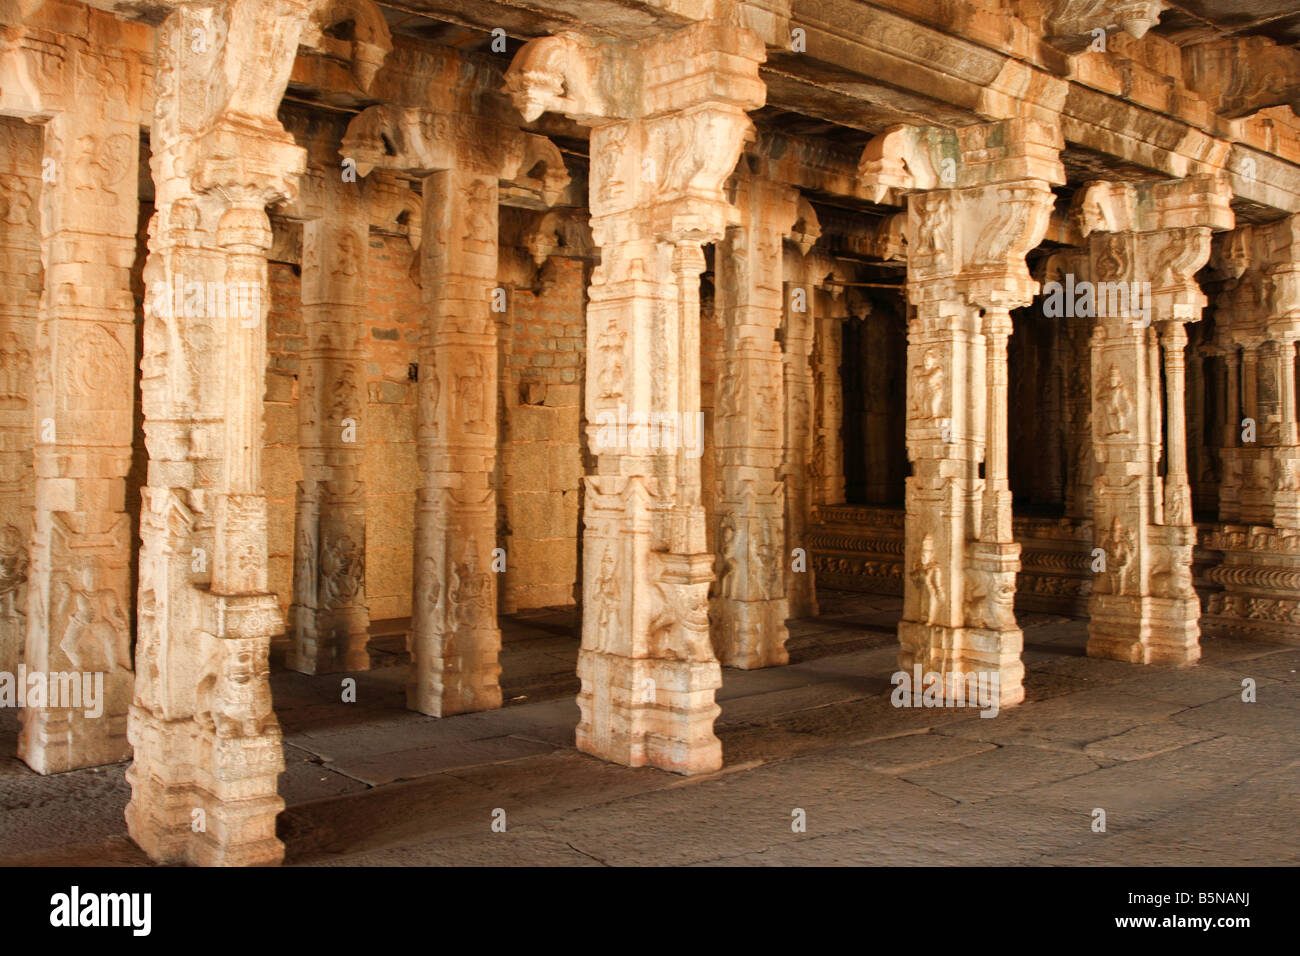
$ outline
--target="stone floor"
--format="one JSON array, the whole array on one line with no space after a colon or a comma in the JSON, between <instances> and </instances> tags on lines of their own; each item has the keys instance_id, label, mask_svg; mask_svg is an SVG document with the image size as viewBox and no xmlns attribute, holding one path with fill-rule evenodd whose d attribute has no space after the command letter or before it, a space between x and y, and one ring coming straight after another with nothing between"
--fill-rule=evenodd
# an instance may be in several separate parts
<instances>
[{"instance_id":1,"label":"stone floor","mask_svg":"<svg viewBox=\"0 0 1300 956\"><path fill-rule=\"evenodd\" d=\"M975 710L895 709L889 700L898 598L823 592L821 618L791 625L791 667L752 672L725 670L717 727L727 764L720 773L692 778L607 764L573 750L576 641L571 613L526 613L504 621L503 686L508 704L500 711L436 720L403 709L401 640L383 633L372 643L376 669L357 676L357 703L341 702L341 678L277 673L273 679L276 707L285 731L287 769L280 788L289 806L279 821L290 865L891 864L1093 864L1216 865L1300 863L1300 648L1207 638L1202 663L1192 668L1139 667L1084 657L1086 622L1024 614L1028 701L987 720ZM123 764L42 778L11 756L0 758L0 865L147 864L125 835L122 812L128 798ZM0 753L14 754L16 722L12 711L0 712ZM1241 701L1242 679L1256 680L1258 702ZM1106 810L1106 833L1092 832L1094 807ZM794 832L795 810L804 810L806 832ZM506 832L492 828L502 810Z\"/></svg>"}]
</instances>

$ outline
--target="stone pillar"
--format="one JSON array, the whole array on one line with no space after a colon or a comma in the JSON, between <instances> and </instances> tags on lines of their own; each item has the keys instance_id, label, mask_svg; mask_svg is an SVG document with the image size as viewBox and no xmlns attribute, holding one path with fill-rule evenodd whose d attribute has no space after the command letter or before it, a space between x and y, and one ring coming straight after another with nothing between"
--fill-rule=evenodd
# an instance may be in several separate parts
<instances>
[{"instance_id":1,"label":"stone pillar","mask_svg":"<svg viewBox=\"0 0 1300 956\"><path fill-rule=\"evenodd\" d=\"M781 478L787 412L797 404L797 396L786 394L781 343L776 340L783 318L783 238L795 224L797 194L793 189L743 175L739 180L736 203L741 212L741 225L731 227L716 249L717 308L724 332L716 390L714 446L721 487L716 506L717 578L711 606L713 648L721 664L748 669L785 664L787 631L786 548L787 489Z\"/></svg>"},{"instance_id":2,"label":"stone pillar","mask_svg":"<svg viewBox=\"0 0 1300 956\"><path fill-rule=\"evenodd\" d=\"M583 555L584 603L578 748L628 766L651 765L683 773L717 770L722 750L712 728L721 673L710 642L707 598L714 557L707 547L700 486L699 287L703 243L719 241L738 214L722 193L752 127L744 111L763 104L763 88L756 72L764 50L757 35L724 21L704 21L640 43L586 40L571 34L532 41L520 51L507 74L507 87L527 122L552 109L592 126L590 191L593 237L602 254L589 291L586 411L595 471L586 478ZM750 391L738 400L754 402L760 397Z\"/></svg>"},{"instance_id":3,"label":"stone pillar","mask_svg":"<svg viewBox=\"0 0 1300 956\"><path fill-rule=\"evenodd\" d=\"M816 477L813 471L814 456L816 387L812 358L818 318L814 266L808 254L821 231L812 205L800 198L794 231L786 241L784 258L785 302L782 341L785 433L783 457L779 474L784 484L786 545L782 558L785 594L790 618L816 617L815 579L809 554L808 528L812 519ZM796 564L796 549L800 549L801 556Z\"/></svg>"},{"instance_id":4,"label":"stone pillar","mask_svg":"<svg viewBox=\"0 0 1300 956\"><path fill-rule=\"evenodd\" d=\"M33 451L35 436L32 404L34 361L41 289L41 213L42 128L14 119L0 117L0 672L15 673L24 654L27 626L27 587L34 492Z\"/></svg>"},{"instance_id":5,"label":"stone pillar","mask_svg":"<svg viewBox=\"0 0 1300 956\"><path fill-rule=\"evenodd\" d=\"M29 671L75 673L84 688L102 679L102 714L95 716L81 706L28 705L20 714L19 757L45 774L118 761L130 754L125 730L132 683L130 574L131 532L125 501L125 477L130 466L134 411L135 321L129 274L136 255L139 131L125 103L106 105L107 115L60 112L45 126L45 156L55 174L41 196L41 239L45 281L36 333L34 405L36 483L31 545L25 662Z\"/></svg>"},{"instance_id":6,"label":"stone pillar","mask_svg":"<svg viewBox=\"0 0 1300 956\"><path fill-rule=\"evenodd\" d=\"M1094 542L1105 554L1105 569L1099 572L1091 595L1089 654L1138 663L1191 663L1199 658L1199 603L1192 587L1191 564L1195 536L1186 470L1184 398L1184 322L1198 321L1205 301L1193 276L1209 259L1211 230L1232 226L1227 183L1209 176L1181 181L1136 185L1104 183L1090 185L1079 205L1081 227L1088 240L1099 313L1092 342L1093 446L1100 467L1094 485ZM1165 481L1159 475L1162 440L1161 344L1167 384L1165 429L1170 437ZM1127 309L1118 293L1128 289Z\"/></svg>"},{"instance_id":7,"label":"stone pillar","mask_svg":"<svg viewBox=\"0 0 1300 956\"><path fill-rule=\"evenodd\" d=\"M1030 304L1039 286L1029 275L1024 257L1045 235L1053 202L1052 185L1065 179L1057 154L1063 142L1058 128L1027 119L950 131L899 130L867 145L860 171L871 186L908 188L908 298L916 310L908 328L907 448L913 474L907 479L904 611L899 627L899 668L939 673L949 694L967 673L996 674L1001 704L1010 706L1023 700L1022 638L1013 610L1019 549L1011 534L1011 495L1007 485L1006 342L1011 331L1009 311Z\"/></svg>"},{"instance_id":8,"label":"stone pillar","mask_svg":"<svg viewBox=\"0 0 1300 956\"><path fill-rule=\"evenodd\" d=\"M847 316L847 295L818 290L814 298L818 305L815 321L816 329L811 360L813 368L815 420L811 466L814 503L818 505L839 504L845 502L845 487L843 437L843 388L841 374L843 355L843 324Z\"/></svg>"},{"instance_id":9,"label":"stone pillar","mask_svg":"<svg viewBox=\"0 0 1300 956\"><path fill-rule=\"evenodd\" d=\"M543 137L523 133L481 116L385 105L369 108L353 119L343 140L343 155L354 158L361 177L377 167L423 175L420 256L421 287L426 310L420 338L417 450L422 483L417 493L411 636L412 671L407 686L408 707L438 717L501 706L496 573L504 569L496 552L497 517L495 475L498 438L498 314L504 310L504 289L497 288L500 181L506 181L536 209L553 205L569 181L559 150Z\"/></svg>"},{"instance_id":10,"label":"stone pillar","mask_svg":"<svg viewBox=\"0 0 1300 956\"><path fill-rule=\"evenodd\" d=\"M1296 432L1296 341L1300 336L1300 215L1269 224L1244 226L1214 242L1214 268L1228 280L1216 303L1216 347L1227 354L1229 406L1224 432L1225 457L1220 523L1207 537L1206 547L1223 553L1222 564L1207 571L1208 580L1224 588L1210 595L1204 624L1208 632L1294 642L1300 634L1300 601L1294 584L1300 577L1300 558L1294 544L1300 523L1300 447ZM1253 437L1241 421L1254 418ZM1240 410L1232 405L1240 389Z\"/></svg>"},{"instance_id":11,"label":"stone pillar","mask_svg":"<svg viewBox=\"0 0 1300 956\"><path fill-rule=\"evenodd\" d=\"M292 198L306 158L275 118L307 15L307 6L271 0L238 0L224 7L191 4L173 11L158 29L151 163L157 196L147 263L142 396L150 461L142 508L135 696L128 729L136 758L126 774L133 790L126 814L129 834L155 861L219 865L276 864L284 854L274 826L282 804L276 781L284 767L279 726L272 710L267 662L270 640L284 627L278 599L267 591L267 504L259 486L266 357L267 255L272 239L266 204ZM201 56L191 48L196 33L212 41Z\"/></svg>"},{"instance_id":12,"label":"stone pillar","mask_svg":"<svg viewBox=\"0 0 1300 956\"><path fill-rule=\"evenodd\" d=\"M364 323L369 232L359 198L350 202L340 197L328 204L328 217L308 221L303 226L302 309L305 343L302 351L299 396L299 453L303 474L297 500L294 562L293 645L286 662L290 668L308 674L369 670L368 637L369 616L365 588L366 515L361 469L365 439Z\"/></svg>"},{"instance_id":13,"label":"stone pillar","mask_svg":"<svg viewBox=\"0 0 1300 956\"><path fill-rule=\"evenodd\" d=\"M418 457L423 482L417 496L412 640L412 678L407 688L408 707L437 717L501 706L498 660L501 638L497 623L497 576L491 571L496 540L496 503L493 477L497 447L497 327L490 309L497 272L497 175L450 168L424 178L421 283L427 310L420 341Z\"/></svg>"},{"instance_id":14,"label":"stone pillar","mask_svg":"<svg viewBox=\"0 0 1300 956\"><path fill-rule=\"evenodd\" d=\"M1243 421L1241 401L1240 366L1240 350L1231 342L1224 350L1225 386L1224 392L1225 416L1222 443L1222 471L1219 489L1219 520L1225 522L1234 522L1240 520L1241 512L1240 494L1241 458L1240 450Z\"/></svg>"}]
</instances>

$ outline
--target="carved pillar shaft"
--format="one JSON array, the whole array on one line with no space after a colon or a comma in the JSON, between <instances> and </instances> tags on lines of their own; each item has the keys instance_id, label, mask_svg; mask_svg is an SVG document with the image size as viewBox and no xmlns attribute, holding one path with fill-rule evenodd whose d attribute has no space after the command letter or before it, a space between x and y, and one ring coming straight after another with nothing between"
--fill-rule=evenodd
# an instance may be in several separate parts
<instances>
[{"instance_id":1,"label":"carved pillar shaft","mask_svg":"<svg viewBox=\"0 0 1300 956\"><path fill-rule=\"evenodd\" d=\"M130 273L136 255L138 132L130 123L64 112L45 127L45 154L56 174L42 196L41 231L45 282L36 334L35 379L36 475L25 662L30 672L77 674L78 683L102 680L101 715L63 701L27 706L20 714L19 756L37 771L47 773L119 761L129 754L126 727L132 680L130 616L130 525L125 506L125 476L129 468L133 430L135 339Z\"/></svg>"},{"instance_id":2,"label":"carved pillar shaft","mask_svg":"<svg viewBox=\"0 0 1300 956\"><path fill-rule=\"evenodd\" d=\"M775 338L782 322L783 235L794 215L793 196L762 181L743 180L738 198L745 224L730 229L717 251L719 314L723 321L724 336L715 421L715 453L718 458L722 489L718 502L718 575L713 604L713 645L719 659L724 665L751 668L786 664L787 606L785 544L786 488L780 478L785 438L787 405L781 347Z\"/></svg>"},{"instance_id":3,"label":"carved pillar shaft","mask_svg":"<svg viewBox=\"0 0 1300 956\"><path fill-rule=\"evenodd\" d=\"M497 274L498 185L496 175L460 168L435 172L424 179L421 257L421 279L426 311L420 342L418 457L422 483L417 496L411 680L407 687L408 707L438 717L501 706L496 575L493 571L497 510L493 480L497 450L497 335L491 302Z\"/></svg>"},{"instance_id":4,"label":"carved pillar shaft","mask_svg":"<svg viewBox=\"0 0 1300 956\"><path fill-rule=\"evenodd\" d=\"M1088 239L1093 275L1110 289L1131 289L1129 308L1100 310L1093 336L1093 447L1099 463L1094 502L1094 533L1105 558L1091 594L1088 654L1139 663L1191 663L1199 658L1199 602L1192 586L1191 562L1196 533L1192 518L1186 456L1184 323L1199 320L1206 300L1193 276L1209 260L1211 231L1232 226L1227 181L1205 177L1142 185L1093 184L1080 199L1086 227L1122 225L1122 231L1093 231ZM1165 481L1161 480L1162 431L1168 435ZM1165 395L1161 389L1160 342L1164 344Z\"/></svg>"},{"instance_id":5,"label":"carved pillar shaft","mask_svg":"<svg viewBox=\"0 0 1300 956\"><path fill-rule=\"evenodd\" d=\"M845 501L845 485L843 443L843 389L841 377L843 347L844 295L834 298L819 289L813 300L820 306L816 313L816 334L813 351L816 421L813 440L812 469L814 480L814 499L817 504L839 504Z\"/></svg>"},{"instance_id":6,"label":"carved pillar shaft","mask_svg":"<svg viewBox=\"0 0 1300 956\"><path fill-rule=\"evenodd\" d=\"M1224 391L1225 419L1222 441L1222 472L1219 489L1219 519L1223 522L1234 522L1240 520L1240 481L1242 464L1241 439L1243 424L1240 371L1241 361L1239 348L1233 347L1227 350L1225 357L1225 387Z\"/></svg>"},{"instance_id":7,"label":"carved pillar shaft","mask_svg":"<svg viewBox=\"0 0 1300 956\"><path fill-rule=\"evenodd\" d=\"M306 222L303 231L302 303L305 344L301 356L299 398L299 455L303 471L296 509L294 603L291 611L294 643L287 661L290 667L308 674L369 669L364 562L366 535L364 487L360 479L365 436L364 343L368 227L363 219L343 217Z\"/></svg>"},{"instance_id":8,"label":"carved pillar shaft","mask_svg":"<svg viewBox=\"0 0 1300 956\"><path fill-rule=\"evenodd\" d=\"M585 479L583 557L583 634L578 669L581 682L578 748L633 767L648 764L684 773L711 771L721 766L721 747L712 729L721 674L710 640L708 595L714 557L707 549L697 463L683 463L683 453L699 457L699 301L700 245L718 241L739 218L722 191L752 127L744 111L762 105L764 92L756 70L764 54L758 35L722 19L704 21L638 43L594 41L571 34L532 41L519 52L506 76L507 89L527 121L553 109L591 127L589 190L593 237L602 259L592 276L587 313L586 415L595 468ZM731 399L715 393L717 416L726 417ZM774 356L778 389L781 360ZM720 448L719 466L730 467Z\"/></svg>"},{"instance_id":9,"label":"carved pillar shaft","mask_svg":"<svg viewBox=\"0 0 1300 956\"><path fill-rule=\"evenodd\" d=\"M1012 538L1011 497L1007 479L1007 340L1011 331L1009 310L1031 302L1038 285L1029 277L1023 256L1044 234L1051 202L1050 187L1038 180L918 193L909 198L909 235L918 237L909 248L908 293L916 312L908 331L908 453L914 469L906 484L907 517L903 622L899 626L899 669L938 673L949 692L968 674L997 674L1000 703L1010 706L1023 700L1022 636L1013 609L1020 546Z\"/></svg>"},{"instance_id":10,"label":"carved pillar shaft","mask_svg":"<svg viewBox=\"0 0 1300 956\"><path fill-rule=\"evenodd\" d=\"M817 297L811 269L804 256L788 247L784 256L786 273L784 333L782 344L785 401L784 406L785 427L784 452L780 474L785 487L786 545L782 557L789 618L815 617L817 611L813 572L807 557L808 545L807 534L818 483L814 460L816 385L812 357L817 325ZM793 552L802 548L803 558L797 564Z\"/></svg>"},{"instance_id":11,"label":"carved pillar shaft","mask_svg":"<svg viewBox=\"0 0 1300 956\"><path fill-rule=\"evenodd\" d=\"M1166 390L1166 424L1168 457L1165 480L1164 501L1164 523L1168 525L1190 525L1192 520L1191 493L1187 464L1186 391L1186 364L1185 355L1187 336L1183 322L1173 321L1165 324L1161 331L1161 341L1164 351L1164 375Z\"/></svg>"},{"instance_id":12,"label":"carved pillar shaft","mask_svg":"<svg viewBox=\"0 0 1300 956\"><path fill-rule=\"evenodd\" d=\"M267 591L267 507L259 480L266 367L267 256L272 238L265 205L294 196L305 155L274 118L307 10L292 4L241 0L230 9L191 5L173 12L158 30L151 165L156 189L156 212L150 228L141 391L150 461L142 508L135 695L128 728L135 759L127 773L133 794L125 812L130 836L156 861L219 866L279 863L284 850L274 830L282 804L276 782L284 767L280 730L271 705L268 659L270 641L284 627L278 599ZM239 113L212 112L208 93L218 76L235 79L228 90ZM224 39L199 56L190 46L195 34Z\"/></svg>"},{"instance_id":13,"label":"carved pillar shaft","mask_svg":"<svg viewBox=\"0 0 1300 956\"><path fill-rule=\"evenodd\" d=\"M32 403L34 358L40 301L41 250L40 209L42 158L42 127L0 117L0 230L0 672L15 673L24 654L29 551L34 501L33 449L36 436Z\"/></svg>"}]
</instances>

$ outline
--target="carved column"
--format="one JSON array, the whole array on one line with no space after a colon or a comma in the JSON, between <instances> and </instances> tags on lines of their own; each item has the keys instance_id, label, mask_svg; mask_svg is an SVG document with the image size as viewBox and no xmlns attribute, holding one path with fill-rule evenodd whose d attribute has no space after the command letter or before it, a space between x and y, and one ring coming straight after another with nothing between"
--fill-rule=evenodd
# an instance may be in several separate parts
<instances>
[{"instance_id":1,"label":"carved column","mask_svg":"<svg viewBox=\"0 0 1300 956\"><path fill-rule=\"evenodd\" d=\"M1099 308L1104 297L1111 306L1117 300L1100 289L1130 289L1128 313L1113 308L1098 317L1092 343L1093 446L1099 465L1094 487L1094 529L1096 545L1105 552L1106 568L1098 574L1090 601L1089 654L1140 663L1189 663L1199 659L1199 603L1192 588L1191 561L1195 537L1186 471L1183 350L1187 339L1182 324L1199 319L1205 300L1193 276L1210 258L1210 233L1233 225L1226 182L1205 177L1182 181L1137 185L1094 183L1080 199L1081 226L1088 243ZM1170 439L1165 451L1167 478L1161 480L1162 420ZM1160 390L1162 343L1167 393Z\"/></svg>"},{"instance_id":2,"label":"carved column","mask_svg":"<svg viewBox=\"0 0 1300 956\"><path fill-rule=\"evenodd\" d=\"M303 477L298 489L295 524L293 604L290 611L293 642L286 664L304 674L367 670L370 662L367 647L369 619L365 587L366 514L361 469L366 439L365 414L367 405L364 371L369 233L363 181L343 182L329 142L317 140L307 146L314 159L297 204L304 217L301 292L304 345L301 352L298 402L300 459Z\"/></svg>"},{"instance_id":3,"label":"carved column","mask_svg":"<svg viewBox=\"0 0 1300 956\"><path fill-rule=\"evenodd\" d=\"M811 465L814 504L839 504L845 502L845 487L843 441L843 388L841 374L843 347L843 323L848 316L846 295L818 289L816 293L816 331L811 358L815 385L815 422Z\"/></svg>"},{"instance_id":4,"label":"carved column","mask_svg":"<svg viewBox=\"0 0 1300 956\"><path fill-rule=\"evenodd\" d=\"M552 206L569 181L559 150L543 137L526 134L476 115L379 105L354 117L343 140L343 155L354 158L360 176L380 167L424 175L420 255L421 285L426 312L420 339L417 451L422 479L417 495L411 636L412 671L407 687L408 707L439 717L501 706L496 574L494 570L497 518L494 474L497 454L498 332L492 301L497 290L499 180L511 181L536 209Z\"/></svg>"},{"instance_id":5,"label":"carved column","mask_svg":"<svg viewBox=\"0 0 1300 956\"><path fill-rule=\"evenodd\" d=\"M46 276L36 334L34 405L36 483L32 538L25 663L30 671L103 675L103 714L92 717L81 707L29 706L22 711L18 755L38 772L49 773L122 760L130 753L125 728L132 684L130 572L131 536L123 483L130 464L133 429L135 338L130 272L136 253L139 135L127 102L103 104L106 116L71 111L57 114L45 127L45 158L52 161L54 181L45 185L41 206L42 260Z\"/></svg>"},{"instance_id":6,"label":"carved column","mask_svg":"<svg viewBox=\"0 0 1300 956\"><path fill-rule=\"evenodd\" d=\"M284 627L277 598L267 591L266 501L259 486L266 362L267 255L272 237L265 204L294 196L305 155L275 119L307 14L306 6L268 0L240 0L224 6L188 5L171 13L158 32L151 162L158 210L150 226L142 386L149 468L142 508L136 682L129 731L136 757L127 774L133 792L125 814L131 837L156 861L227 865L276 863L284 854L274 822L283 802L275 790L283 765L278 722L272 712L267 662L270 640ZM210 39L204 54L192 49L195 32Z\"/></svg>"},{"instance_id":7,"label":"carved column","mask_svg":"<svg viewBox=\"0 0 1300 956\"><path fill-rule=\"evenodd\" d=\"M489 307L497 273L497 174L450 169L433 173L424 180L424 240L421 247L421 281L427 311L420 342L418 457L423 481L417 496L413 616L411 644L413 674L407 692L408 707L437 717L501 706L498 658L501 638L496 619L497 577L490 571L496 539L496 506L493 479L497 446L497 328Z\"/></svg>"},{"instance_id":8,"label":"carved column","mask_svg":"<svg viewBox=\"0 0 1300 956\"><path fill-rule=\"evenodd\" d=\"M780 476L786 433L786 413L798 398L786 395L781 345L775 337L782 324L783 237L794 225L797 195L794 190L743 175L738 182L737 205L741 212L741 225L730 228L717 249L717 310L723 326L722 358L716 390L714 447L722 487L717 502L717 579L711 605L712 643L721 664L747 669L783 665L789 660L784 647L789 608L786 596L786 489Z\"/></svg>"},{"instance_id":9,"label":"carved column","mask_svg":"<svg viewBox=\"0 0 1300 956\"><path fill-rule=\"evenodd\" d=\"M700 437L698 295L703 243L722 240L726 225L738 217L721 192L751 128L744 111L762 105L763 89L757 74L763 43L751 32L722 21L705 21L645 42L588 41L572 35L532 41L519 52L507 75L507 87L527 122L552 109L592 126L590 193L593 235L602 257L589 289L586 412L596 471L585 479L583 640L579 660L581 722L577 731L578 748L633 767L648 764L684 773L714 770L721 764L721 748L712 728L721 673L710 643L707 596L714 560L706 545L698 452ZM612 77L655 77L655 82L606 85Z\"/></svg>"},{"instance_id":10,"label":"carved column","mask_svg":"<svg viewBox=\"0 0 1300 956\"><path fill-rule=\"evenodd\" d=\"M42 128L13 119L0 118L0 381L0 672L16 674L26 639L27 586L34 491L33 450L35 435L32 402L34 360L41 288L40 206L42 159Z\"/></svg>"},{"instance_id":11,"label":"carved column","mask_svg":"<svg viewBox=\"0 0 1300 956\"><path fill-rule=\"evenodd\" d=\"M788 618L803 618L817 615L814 574L809 556L808 528L812 519L815 494L814 456L816 387L812 358L818 320L815 258L809 254L821 231L815 211L807 200L798 196L795 223L787 235L783 259L785 304L781 342L784 388L784 448L779 474L785 489L785 547L781 556ZM800 564L796 564L795 549L801 549Z\"/></svg>"},{"instance_id":12,"label":"carved column","mask_svg":"<svg viewBox=\"0 0 1300 956\"><path fill-rule=\"evenodd\" d=\"M1300 633L1300 600L1297 596L1300 562L1295 543L1300 521L1300 448L1296 419L1296 341L1300 336L1300 217L1294 216L1271 224L1244 226L1215 241L1215 270L1229 279L1216 306L1216 346L1227 354L1229 408L1224 430L1225 462L1219 525L1207 537L1206 546L1223 553L1223 564L1206 572L1209 579L1224 589L1211 595L1204 624L1208 632L1295 642ZM1242 418L1254 418L1254 436L1243 427ZM1240 390L1240 410L1232 407Z\"/></svg>"},{"instance_id":13,"label":"carved column","mask_svg":"<svg viewBox=\"0 0 1300 956\"><path fill-rule=\"evenodd\" d=\"M899 668L938 673L950 693L967 673L997 673L1001 704L1010 706L1023 700L1022 638L1013 609L1020 550L1011 531L1011 495L1007 484L1006 347L1012 309L1029 305L1038 290L1023 258L1045 235L1053 202L1052 185L1065 179L1057 155L1063 143L1058 128L1036 122L1019 120L953 131L899 129L868 145L860 169L866 181L883 192L894 187L908 190L908 298L916 310L908 328L907 448L913 474L907 479L904 612L899 627Z\"/></svg>"}]
</instances>

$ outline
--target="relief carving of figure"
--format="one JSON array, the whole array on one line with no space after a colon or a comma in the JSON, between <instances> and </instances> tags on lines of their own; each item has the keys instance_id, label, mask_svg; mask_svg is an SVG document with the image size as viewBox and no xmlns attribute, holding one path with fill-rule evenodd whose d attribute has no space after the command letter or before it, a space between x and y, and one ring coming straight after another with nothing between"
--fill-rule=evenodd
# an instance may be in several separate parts
<instances>
[{"instance_id":1,"label":"relief carving of figure","mask_svg":"<svg viewBox=\"0 0 1300 956\"><path fill-rule=\"evenodd\" d=\"M28 382L31 370L31 352L22 347L15 333L11 332L6 333L0 343L0 405L7 405L21 408L27 405Z\"/></svg>"},{"instance_id":2,"label":"relief carving of figure","mask_svg":"<svg viewBox=\"0 0 1300 956\"><path fill-rule=\"evenodd\" d=\"M321 557L321 566L326 603L335 607L348 606L356 600L361 591L364 580L364 557L355 541L346 533L342 533L326 546Z\"/></svg>"},{"instance_id":3,"label":"relief carving of figure","mask_svg":"<svg viewBox=\"0 0 1300 956\"><path fill-rule=\"evenodd\" d=\"M928 625L934 625L943 597L940 566L936 557L933 536L928 533L923 536L920 546L920 553L910 572L910 577L920 590L921 602L920 614L923 621Z\"/></svg>"},{"instance_id":4,"label":"relief carving of figure","mask_svg":"<svg viewBox=\"0 0 1300 956\"><path fill-rule=\"evenodd\" d=\"M82 569L80 587L73 585L63 576L55 587L53 613L59 624L56 630L62 633L59 645L75 668L82 671L109 672L116 670L131 670L128 620L117 595L111 588L96 588L94 568L87 566Z\"/></svg>"},{"instance_id":5,"label":"relief carving of figure","mask_svg":"<svg viewBox=\"0 0 1300 956\"><path fill-rule=\"evenodd\" d=\"M1118 515L1113 520L1109 532L1101 543L1107 557L1107 570L1106 579L1109 593L1123 595L1127 593L1129 571L1136 557L1136 542L1133 534L1124 527Z\"/></svg>"},{"instance_id":6,"label":"relief carving of figure","mask_svg":"<svg viewBox=\"0 0 1300 956\"><path fill-rule=\"evenodd\" d=\"M613 547L607 547L601 561L599 573L595 582L593 598L598 607L597 618L598 628L602 636L608 636L617 628L619 619L621 586L618 576Z\"/></svg>"},{"instance_id":7,"label":"relief carving of figure","mask_svg":"<svg viewBox=\"0 0 1300 956\"><path fill-rule=\"evenodd\" d=\"M0 533L0 615L10 617L25 613L21 610L18 594L23 584L27 582L28 557L23 536L14 525L6 525Z\"/></svg>"},{"instance_id":8,"label":"relief carving of figure","mask_svg":"<svg viewBox=\"0 0 1300 956\"><path fill-rule=\"evenodd\" d=\"M242 641L231 641L209 660L197 690L195 720L200 726L222 738L254 738L262 735L274 720L269 682L269 667L258 659L258 655L250 644Z\"/></svg>"},{"instance_id":9,"label":"relief carving of figure","mask_svg":"<svg viewBox=\"0 0 1300 956\"><path fill-rule=\"evenodd\" d=\"M445 630L445 609L442 602L443 588L439 564L434 557L430 556L424 559L423 565L425 577L427 584L423 597L425 613L433 628L437 631Z\"/></svg>"},{"instance_id":10,"label":"relief carving of figure","mask_svg":"<svg viewBox=\"0 0 1300 956\"><path fill-rule=\"evenodd\" d=\"M718 592L720 597L733 599L737 597L737 586L742 548L733 517L727 516L722 523L721 532L721 556L722 570L718 578Z\"/></svg>"},{"instance_id":11,"label":"relief carving of figure","mask_svg":"<svg viewBox=\"0 0 1300 956\"><path fill-rule=\"evenodd\" d=\"M449 590L451 609L458 628L469 628L478 626L489 620L492 610L490 603L491 591L491 580L489 574L478 570L478 554L475 542L472 538L466 548L465 559L453 565Z\"/></svg>"},{"instance_id":12,"label":"relief carving of figure","mask_svg":"<svg viewBox=\"0 0 1300 956\"><path fill-rule=\"evenodd\" d=\"M485 368L482 356L473 354L469 363L469 374L457 375L455 379L455 391L465 429L469 432L484 432L487 428L485 417L484 386Z\"/></svg>"},{"instance_id":13,"label":"relief carving of figure","mask_svg":"<svg viewBox=\"0 0 1300 956\"><path fill-rule=\"evenodd\" d=\"M1117 366L1111 364L1107 380L1098 391L1098 402L1101 414L1102 433L1106 437L1130 434L1131 426L1130 421L1134 408L1128 389Z\"/></svg>"},{"instance_id":14,"label":"relief carving of figure","mask_svg":"<svg viewBox=\"0 0 1300 956\"><path fill-rule=\"evenodd\" d=\"M929 421L938 420L942 415L944 405L946 376L935 349L926 349L916 373L916 383L915 400L913 406L914 413L920 418Z\"/></svg>"}]
</instances>

